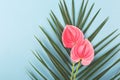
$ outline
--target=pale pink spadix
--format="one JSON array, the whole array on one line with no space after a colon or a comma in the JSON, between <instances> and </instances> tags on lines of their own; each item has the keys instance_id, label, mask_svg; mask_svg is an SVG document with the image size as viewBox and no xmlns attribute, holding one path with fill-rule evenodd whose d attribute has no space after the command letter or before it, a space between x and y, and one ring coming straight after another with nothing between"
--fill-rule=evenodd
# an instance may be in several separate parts
<instances>
[{"instance_id":1,"label":"pale pink spadix","mask_svg":"<svg viewBox=\"0 0 120 80\"><path fill-rule=\"evenodd\" d=\"M63 45L67 48L71 48L76 44L79 42L82 42L84 40L84 36L82 31L78 28L72 25L66 25L65 29L63 31L62 35L62 39Z\"/></svg>"},{"instance_id":2,"label":"pale pink spadix","mask_svg":"<svg viewBox=\"0 0 120 80\"><path fill-rule=\"evenodd\" d=\"M76 63L77 62L81 61L81 64L85 66L90 64L92 61L94 57L94 50L92 45L89 41L89 40L86 39L81 43L76 44L73 48L72 48L70 56L72 61Z\"/></svg>"}]
</instances>

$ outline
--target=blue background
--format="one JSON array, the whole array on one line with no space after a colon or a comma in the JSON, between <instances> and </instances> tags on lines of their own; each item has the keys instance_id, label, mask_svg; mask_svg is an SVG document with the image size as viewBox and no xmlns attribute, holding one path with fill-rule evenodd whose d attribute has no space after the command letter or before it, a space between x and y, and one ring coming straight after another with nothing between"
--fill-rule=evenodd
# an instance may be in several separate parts
<instances>
[{"instance_id":1,"label":"blue background","mask_svg":"<svg viewBox=\"0 0 120 80\"><path fill-rule=\"evenodd\" d=\"M0 80L30 80L26 73L26 68L29 68L30 65L29 65L28 61L34 61L34 58L31 52L31 50L35 50L38 49L38 44L36 41L34 37L34 35L39 35L40 32L39 31L38 25L48 26L46 25L48 24L46 19L49 15L51 9L56 12L59 17L58 10L58 1L60 0L0 0ZM106 34L110 32L112 30L120 27L120 0L99 0L93 1L95 0L90 0L89 3L90 6L91 4L91 3L95 2L95 6L93 12L92 11L93 15L95 10L96 12L99 8L103 8L102 9L94 25L98 25L105 17L109 16L110 18L105 28L104 29L104 34ZM76 6L82 2L79 0L74 0L77 2ZM71 0L65 0L69 3L67 4L70 4ZM115 42L119 42L118 40ZM101 37L103 36L102 34Z\"/></svg>"}]
</instances>

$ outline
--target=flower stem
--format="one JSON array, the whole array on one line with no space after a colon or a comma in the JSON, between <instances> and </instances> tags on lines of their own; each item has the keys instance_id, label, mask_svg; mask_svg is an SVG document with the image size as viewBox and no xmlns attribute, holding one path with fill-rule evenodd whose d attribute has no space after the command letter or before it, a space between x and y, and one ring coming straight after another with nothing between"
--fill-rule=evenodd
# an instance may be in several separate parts
<instances>
[{"instance_id":1,"label":"flower stem","mask_svg":"<svg viewBox=\"0 0 120 80\"><path fill-rule=\"evenodd\" d=\"M73 78L74 70L74 65L76 64L72 63L72 70L70 80L74 79Z\"/></svg>"},{"instance_id":2,"label":"flower stem","mask_svg":"<svg viewBox=\"0 0 120 80\"><path fill-rule=\"evenodd\" d=\"M76 70L76 71L74 75L74 80L76 80L76 76L78 72L78 70L80 66L80 62L79 62L77 67Z\"/></svg>"}]
</instances>

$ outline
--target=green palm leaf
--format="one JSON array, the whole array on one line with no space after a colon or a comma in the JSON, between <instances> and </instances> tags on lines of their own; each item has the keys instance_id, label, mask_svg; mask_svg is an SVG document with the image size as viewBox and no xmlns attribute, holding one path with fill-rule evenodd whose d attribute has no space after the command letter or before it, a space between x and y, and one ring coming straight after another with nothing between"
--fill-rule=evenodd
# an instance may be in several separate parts
<instances>
[{"instance_id":1,"label":"green palm leaf","mask_svg":"<svg viewBox=\"0 0 120 80\"><path fill-rule=\"evenodd\" d=\"M33 51L33 53L40 64L40 65L44 66L44 70L45 69L50 72L42 72L43 68L41 69L41 67L39 68L34 64L30 63L34 70L35 71L28 71L28 74L32 80L39 80L43 79L45 80L49 80L49 77L51 76L53 80L70 80L71 73L72 69L72 62L71 62L69 54L70 54L70 50L65 48L64 47L62 43L61 37L63 29L66 24L71 24L76 26L80 28L84 33L86 35L88 31L91 26L91 24L94 24L94 21L98 15L101 9L100 9L94 14L92 19L89 22L88 19L94 7L94 5L93 3L87 12L88 0L86 2L83 0L78 14L77 20L76 21L75 8L75 4L74 0L71 1L72 3L71 7L72 5L71 13L73 14L70 14L68 7L65 1L66 0L60 1L59 6L60 11L63 19L64 23L61 23L53 11L51 11L50 15L50 19L48 19L48 21L52 30L53 34L55 35L53 39L53 37L45 28L40 26L41 34L45 34L43 36L45 40L43 40L40 38L35 36L36 39L42 48L44 52L40 51ZM114 66L119 65L120 59L116 59L115 61L111 61L119 52L120 48L119 47L120 43L111 46L113 47L111 49L109 44L111 43L116 41L115 40L119 35L119 33L117 33L117 29L113 31L95 44L94 45L94 40L97 35L99 38L98 34L100 34L101 29L102 29L108 20L108 16L96 29L90 36L86 37L87 38L91 41L92 41L95 51L95 58L93 62L88 66L87 67L81 66L78 71L77 77L77 80L89 80L104 79L109 76L109 79L115 80L117 76L118 78L120 74L119 68L116 70L119 72L114 71L113 73L117 73L111 76L111 74L110 70L114 68ZM110 63L107 67L106 65L111 62L111 64ZM75 64L75 69L77 65L78 64ZM49 73L50 75L48 76L49 75L45 75ZM103 50L106 49L108 50ZM47 60L46 58L47 56Z\"/></svg>"}]
</instances>

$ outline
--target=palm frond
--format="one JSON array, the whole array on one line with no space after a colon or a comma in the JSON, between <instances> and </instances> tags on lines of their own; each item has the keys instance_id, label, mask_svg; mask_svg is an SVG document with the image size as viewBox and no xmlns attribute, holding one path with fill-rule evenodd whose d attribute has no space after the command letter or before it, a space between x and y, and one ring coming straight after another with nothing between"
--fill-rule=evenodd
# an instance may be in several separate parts
<instances>
[{"instance_id":1,"label":"palm frond","mask_svg":"<svg viewBox=\"0 0 120 80\"><path fill-rule=\"evenodd\" d=\"M114 75L111 79L112 80L116 80L114 79L118 80L115 78L119 77L119 79L120 79L119 75L120 77L120 72L118 72L118 73Z\"/></svg>"},{"instance_id":2,"label":"palm frond","mask_svg":"<svg viewBox=\"0 0 120 80\"><path fill-rule=\"evenodd\" d=\"M89 0L85 1L86 0L82 0L82 1L78 15L75 15L76 9L74 0L71 1L71 11L68 10L70 10L65 1L66 0L62 0L58 5L60 10L64 23L61 23L61 21L59 21L59 19L53 11L51 11L50 15L50 19L48 19L48 23L50 24L50 28L53 30L51 32L56 35L53 39L52 36L45 28L40 26L41 34L45 34L43 36L45 40L43 41L38 37L35 36L36 39L42 48L45 53L45 54L41 52L36 51L34 52L33 50L33 53L36 58L39 63L40 61L40 65L42 64L49 72L50 74L53 78L53 80L69 80L71 75L72 67L72 63L69 56L70 52L70 50L65 48L64 47L62 43L61 37L63 29L66 24L71 24L76 26L81 29L84 33L85 34L87 34L90 27L92 27L91 24L94 24L94 21L98 15L101 9L100 9L95 13L91 19L92 20L88 20L89 17L90 16L93 9L95 3L92 4L88 10L87 12L87 7L89 4ZM116 38L120 35L120 33L117 33L117 29L116 29L96 43L97 44L93 44L95 51L95 58L93 62L88 66L87 67L81 66L78 71L77 78L77 80L90 80L88 79L94 80L104 78L109 75L103 76L107 73L111 74L110 71L115 65L119 65L120 59L116 59L116 61L114 61L109 65L106 67L105 67L107 63L109 63L113 57L114 57L118 54L119 54L120 49L119 47L120 43L112 45L112 47L111 49L109 43L115 42ZM28 71L31 80L40 80L40 78L38 77L42 77L45 80L49 80L49 76L44 73L48 73L48 72L42 73L43 72L39 72L43 69L39 70L36 66L33 65L35 64L30 63L34 70L32 73L31 71ZM97 35L99 38L98 34L102 34L100 32L108 21L108 17L103 21L102 21L100 25L99 24L94 32L88 37L85 38L87 38L94 43L94 40ZM113 79L113 80L120 75L120 73L115 72L113 73L118 73L114 75L109 77L109 79ZM45 56L43 57L41 57L42 55L47 55L49 62L47 61ZM38 74L40 76L35 76L34 71ZM76 21L76 16L78 16L77 19ZM48 64L50 62L53 64ZM77 65L76 63L75 67L75 69ZM72 12L72 14L69 13ZM106 49L108 50L103 50ZM120 69L119 67L118 70ZM88 24L87 22L88 21ZM52 47L49 47L50 46Z\"/></svg>"},{"instance_id":3,"label":"palm frond","mask_svg":"<svg viewBox=\"0 0 120 80\"><path fill-rule=\"evenodd\" d=\"M104 27L105 24L108 20L108 16L99 26L99 27L91 34L92 35L87 38L91 41L98 35L95 34L98 34L100 30Z\"/></svg>"},{"instance_id":4,"label":"palm frond","mask_svg":"<svg viewBox=\"0 0 120 80\"><path fill-rule=\"evenodd\" d=\"M98 79L99 79L108 71L113 67L113 66L118 65L116 64L120 62L120 59L119 59L116 61L110 66L98 75L94 78L93 79L93 80Z\"/></svg>"},{"instance_id":5,"label":"palm frond","mask_svg":"<svg viewBox=\"0 0 120 80\"><path fill-rule=\"evenodd\" d=\"M75 9L74 0L72 0L72 15L73 25L75 25Z\"/></svg>"},{"instance_id":6,"label":"palm frond","mask_svg":"<svg viewBox=\"0 0 120 80\"><path fill-rule=\"evenodd\" d=\"M82 26L81 25L83 21L83 19L85 15L86 10L88 3L89 0L87 0L87 1L84 7L82 13L81 11L81 15L80 22L79 20L77 25L81 30L82 28ZM84 2L84 1L83 0L83 2Z\"/></svg>"},{"instance_id":7,"label":"palm frond","mask_svg":"<svg viewBox=\"0 0 120 80\"><path fill-rule=\"evenodd\" d=\"M28 70L27 69L27 73L31 80L39 80L37 76L36 78L36 75L32 72Z\"/></svg>"},{"instance_id":8,"label":"palm frond","mask_svg":"<svg viewBox=\"0 0 120 80\"><path fill-rule=\"evenodd\" d=\"M101 9L99 9L90 21L88 25L86 26L85 30L82 31L85 33L86 33L86 32L89 28L93 22L95 20Z\"/></svg>"}]
</instances>

